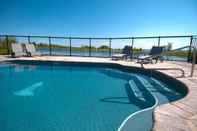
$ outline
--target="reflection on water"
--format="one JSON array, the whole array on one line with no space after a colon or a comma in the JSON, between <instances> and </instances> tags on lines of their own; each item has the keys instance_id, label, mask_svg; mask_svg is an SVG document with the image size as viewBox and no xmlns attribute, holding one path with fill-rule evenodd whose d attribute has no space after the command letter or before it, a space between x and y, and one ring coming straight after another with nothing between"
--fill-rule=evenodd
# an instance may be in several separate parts
<instances>
[{"instance_id":1,"label":"reflection on water","mask_svg":"<svg viewBox=\"0 0 197 131\"><path fill-rule=\"evenodd\" d=\"M35 83L29 86L24 89L17 91L14 92L14 95L21 96L34 96L35 90L43 86L45 84L42 82L38 82L36 83Z\"/></svg>"}]
</instances>

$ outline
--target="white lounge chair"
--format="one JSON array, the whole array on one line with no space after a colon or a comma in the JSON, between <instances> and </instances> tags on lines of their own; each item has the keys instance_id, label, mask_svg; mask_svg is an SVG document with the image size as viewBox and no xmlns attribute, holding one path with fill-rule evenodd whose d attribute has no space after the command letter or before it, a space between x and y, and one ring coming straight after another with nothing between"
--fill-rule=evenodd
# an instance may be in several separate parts
<instances>
[{"instance_id":1,"label":"white lounge chair","mask_svg":"<svg viewBox=\"0 0 197 131\"><path fill-rule=\"evenodd\" d=\"M118 54L116 54L112 55L112 60L117 60L122 59L120 60L126 59L131 56L131 52L132 50L130 46L125 46L123 49L122 53Z\"/></svg>"},{"instance_id":2,"label":"white lounge chair","mask_svg":"<svg viewBox=\"0 0 197 131\"><path fill-rule=\"evenodd\" d=\"M17 57L26 56L27 55L23 50L22 44L16 43L18 44L14 43L12 44L11 45L11 53L12 57Z\"/></svg>"},{"instance_id":3,"label":"white lounge chair","mask_svg":"<svg viewBox=\"0 0 197 131\"><path fill-rule=\"evenodd\" d=\"M41 55L40 52L37 52L34 45L32 44L25 44L25 48L28 55L29 56L37 56Z\"/></svg>"},{"instance_id":4,"label":"white lounge chair","mask_svg":"<svg viewBox=\"0 0 197 131\"><path fill-rule=\"evenodd\" d=\"M112 55L112 60L117 60L122 59L123 60L126 56L126 54L116 54Z\"/></svg>"},{"instance_id":5,"label":"white lounge chair","mask_svg":"<svg viewBox=\"0 0 197 131\"><path fill-rule=\"evenodd\" d=\"M164 47L162 46L153 46L149 54L150 55L144 55L140 56L137 58L137 62L143 64L153 63L153 60L156 60L156 64L159 59L161 60L161 55L164 49Z\"/></svg>"}]
</instances>

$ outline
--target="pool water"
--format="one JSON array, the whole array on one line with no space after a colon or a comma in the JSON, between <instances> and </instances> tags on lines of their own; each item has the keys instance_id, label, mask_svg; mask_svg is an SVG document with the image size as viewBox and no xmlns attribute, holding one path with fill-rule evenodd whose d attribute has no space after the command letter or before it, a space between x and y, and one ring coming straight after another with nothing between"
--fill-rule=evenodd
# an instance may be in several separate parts
<instances>
[{"instance_id":1,"label":"pool water","mask_svg":"<svg viewBox=\"0 0 197 131\"><path fill-rule=\"evenodd\" d=\"M151 106L154 104L153 94L159 98L159 103L162 104L182 97L184 96L171 89L169 85L163 83L153 78L141 74L129 73L124 72L114 69L107 68L85 67L59 66L38 65L1 64L0 69L0 130L3 131L116 131L127 116L135 112Z\"/></svg>"}]
</instances>

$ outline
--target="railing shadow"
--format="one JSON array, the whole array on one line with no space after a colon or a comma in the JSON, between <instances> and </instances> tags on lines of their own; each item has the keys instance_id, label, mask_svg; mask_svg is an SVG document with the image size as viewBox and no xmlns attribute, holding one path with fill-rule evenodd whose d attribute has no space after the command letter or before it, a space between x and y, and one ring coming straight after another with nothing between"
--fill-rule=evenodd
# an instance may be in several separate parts
<instances>
[{"instance_id":1,"label":"railing shadow","mask_svg":"<svg viewBox=\"0 0 197 131\"><path fill-rule=\"evenodd\" d=\"M124 104L132 104L130 103L132 102L128 101L128 97L108 97L100 99L101 102L107 102L111 103ZM126 100L127 100L127 101L126 102Z\"/></svg>"}]
</instances>

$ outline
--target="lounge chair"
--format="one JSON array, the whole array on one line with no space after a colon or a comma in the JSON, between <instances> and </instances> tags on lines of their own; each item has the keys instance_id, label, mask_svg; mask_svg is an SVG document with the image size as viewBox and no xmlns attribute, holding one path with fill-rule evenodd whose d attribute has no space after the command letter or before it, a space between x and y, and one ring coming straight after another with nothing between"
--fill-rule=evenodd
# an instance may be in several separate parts
<instances>
[{"instance_id":1,"label":"lounge chair","mask_svg":"<svg viewBox=\"0 0 197 131\"><path fill-rule=\"evenodd\" d=\"M126 54L123 54L119 53L121 54L116 54L112 55L112 60L122 60L126 58Z\"/></svg>"},{"instance_id":2,"label":"lounge chair","mask_svg":"<svg viewBox=\"0 0 197 131\"><path fill-rule=\"evenodd\" d=\"M153 63L153 60L156 60L155 64L156 63L158 62L158 60L163 60L160 58L162 58L161 54L164 50L164 47L162 46L153 46L149 54L148 55L144 55L140 56L137 58L137 62L143 64Z\"/></svg>"},{"instance_id":3,"label":"lounge chair","mask_svg":"<svg viewBox=\"0 0 197 131\"><path fill-rule=\"evenodd\" d=\"M25 56L28 55L24 52L22 44L16 43L18 44L14 43L12 44L11 45L11 53L12 57L18 57Z\"/></svg>"},{"instance_id":4,"label":"lounge chair","mask_svg":"<svg viewBox=\"0 0 197 131\"><path fill-rule=\"evenodd\" d=\"M25 44L25 48L28 55L29 56L37 56L42 55L40 53L36 51L35 46L32 44Z\"/></svg>"},{"instance_id":5,"label":"lounge chair","mask_svg":"<svg viewBox=\"0 0 197 131\"><path fill-rule=\"evenodd\" d=\"M112 60L122 60L126 59L131 56L131 47L129 46L125 46L123 49L122 53L118 54L116 54L112 55Z\"/></svg>"}]
</instances>

